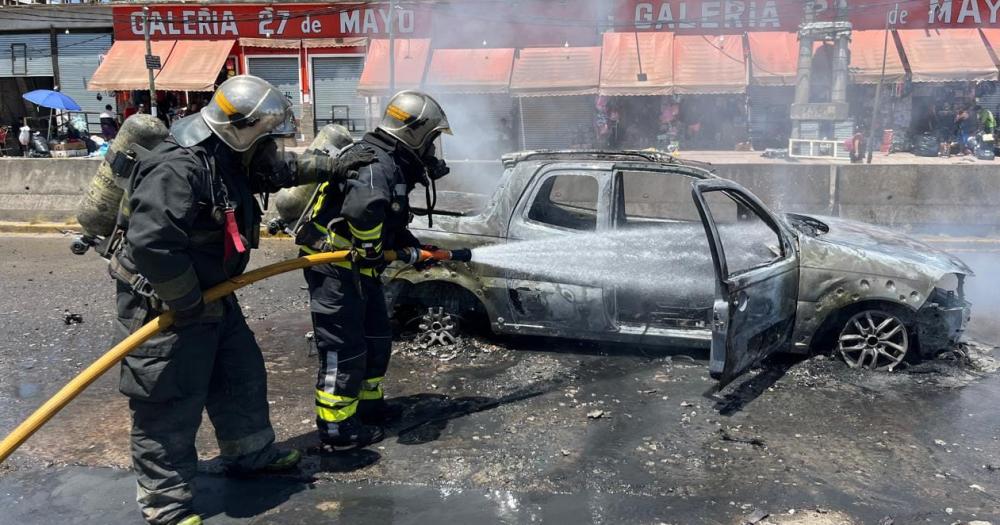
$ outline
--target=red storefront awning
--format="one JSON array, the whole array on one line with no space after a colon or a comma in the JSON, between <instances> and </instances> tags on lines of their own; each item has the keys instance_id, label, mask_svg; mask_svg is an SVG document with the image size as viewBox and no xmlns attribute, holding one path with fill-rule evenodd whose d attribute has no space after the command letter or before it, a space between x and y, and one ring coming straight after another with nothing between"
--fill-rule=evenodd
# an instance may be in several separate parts
<instances>
[{"instance_id":1,"label":"red storefront awning","mask_svg":"<svg viewBox=\"0 0 1000 525\"><path fill-rule=\"evenodd\" d=\"M514 48L500 48L498 49L435 49L426 76L425 86L428 91L436 94L453 93L476 94L487 94L506 93L509 87L513 64Z\"/></svg>"},{"instance_id":2,"label":"red storefront awning","mask_svg":"<svg viewBox=\"0 0 1000 525\"><path fill-rule=\"evenodd\" d=\"M430 52L430 39L395 39L394 43L395 53L395 90L412 89L419 89L422 83ZM363 71L358 84L358 93L363 96L376 96L389 94L389 42L385 39L372 39L369 45Z\"/></svg>"},{"instance_id":3,"label":"red storefront awning","mask_svg":"<svg viewBox=\"0 0 1000 525\"><path fill-rule=\"evenodd\" d=\"M1000 66L1000 28L982 28L980 29L992 52L992 57L999 68Z\"/></svg>"},{"instance_id":4,"label":"red storefront awning","mask_svg":"<svg viewBox=\"0 0 1000 525\"><path fill-rule=\"evenodd\" d=\"M747 76L742 35L675 35L673 47L673 86L675 94L729 94L746 92Z\"/></svg>"},{"instance_id":5,"label":"red storefront awning","mask_svg":"<svg viewBox=\"0 0 1000 525\"><path fill-rule=\"evenodd\" d=\"M164 40L151 42L152 55L159 56L162 68L155 72L155 82L157 90L185 91L212 91L215 87L215 82L232 48L234 41L184 40ZM148 74L145 64L145 43L141 41L116 41L88 83L88 91L109 91L143 89L148 89Z\"/></svg>"},{"instance_id":6,"label":"red storefront awning","mask_svg":"<svg viewBox=\"0 0 1000 525\"><path fill-rule=\"evenodd\" d=\"M797 33L775 32L749 32L747 35L749 47L751 80L754 84L764 86L794 86L796 83L799 46Z\"/></svg>"},{"instance_id":7,"label":"red storefront awning","mask_svg":"<svg viewBox=\"0 0 1000 525\"><path fill-rule=\"evenodd\" d=\"M885 73L884 82L893 83L902 81L905 77L905 70L894 39L890 33L887 47L884 30L862 30L852 31L849 48L851 54L849 69L853 82L859 84L878 84L882 73L883 57L883 49L885 49Z\"/></svg>"},{"instance_id":8,"label":"red storefront awning","mask_svg":"<svg viewBox=\"0 0 1000 525\"><path fill-rule=\"evenodd\" d=\"M234 41L213 41L183 40L177 42L156 79L157 89L180 91L214 91L215 83L233 46Z\"/></svg>"},{"instance_id":9,"label":"red storefront awning","mask_svg":"<svg viewBox=\"0 0 1000 525\"><path fill-rule=\"evenodd\" d=\"M515 59L510 84L511 94L515 96L549 96L572 95L591 95L597 93L600 80L601 47L556 47L552 48L524 48Z\"/></svg>"},{"instance_id":10,"label":"red storefront awning","mask_svg":"<svg viewBox=\"0 0 1000 525\"><path fill-rule=\"evenodd\" d=\"M673 51L674 34L661 32L621 33L609 32L603 34L603 47L599 93L608 96L663 95L672 94L672 81Z\"/></svg>"},{"instance_id":11,"label":"red storefront awning","mask_svg":"<svg viewBox=\"0 0 1000 525\"><path fill-rule=\"evenodd\" d=\"M998 70L977 28L930 29L905 29L896 31L914 82L936 82L998 80Z\"/></svg>"},{"instance_id":12,"label":"red storefront awning","mask_svg":"<svg viewBox=\"0 0 1000 525\"><path fill-rule=\"evenodd\" d=\"M87 89L91 91L111 91L145 89L149 89L148 72L145 66L145 43L141 41L129 41L121 40L115 42L107 53L88 83ZM176 42L168 39L168 41L152 41L152 54L161 57L161 65L168 58Z\"/></svg>"}]
</instances>

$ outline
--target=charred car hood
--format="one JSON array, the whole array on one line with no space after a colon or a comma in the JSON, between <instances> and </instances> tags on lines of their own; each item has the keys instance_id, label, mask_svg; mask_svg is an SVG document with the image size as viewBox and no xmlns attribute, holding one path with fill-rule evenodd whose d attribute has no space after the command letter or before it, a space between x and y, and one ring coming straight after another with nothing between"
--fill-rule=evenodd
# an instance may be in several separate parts
<instances>
[{"instance_id":1,"label":"charred car hood","mask_svg":"<svg viewBox=\"0 0 1000 525\"><path fill-rule=\"evenodd\" d=\"M831 217L796 214L787 214L786 219L799 234L802 266L867 274L877 274L911 279L930 278L936 280L949 273L972 275L972 271L964 262L953 256L906 235L862 222Z\"/></svg>"}]
</instances>

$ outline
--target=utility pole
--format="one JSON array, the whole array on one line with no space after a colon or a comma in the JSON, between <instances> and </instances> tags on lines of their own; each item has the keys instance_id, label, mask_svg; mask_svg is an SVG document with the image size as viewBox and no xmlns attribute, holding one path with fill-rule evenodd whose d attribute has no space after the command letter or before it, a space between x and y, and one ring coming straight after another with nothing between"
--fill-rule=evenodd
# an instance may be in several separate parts
<instances>
[{"instance_id":1,"label":"utility pole","mask_svg":"<svg viewBox=\"0 0 1000 525\"><path fill-rule=\"evenodd\" d=\"M879 81L876 87L875 98L872 117L869 131L868 146L866 161L867 164L871 164L873 157L873 151L876 140L877 134L876 124L881 124L878 117L880 109L882 86L884 81L887 58L888 41L891 21L895 19L898 15L899 4L897 3L891 12L886 14L886 21L883 48L883 57Z\"/></svg>"},{"instance_id":2,"label":"utility pole","mask_svg":"<svg viewBox=\"0 0 1000 525\"><path fill-rule=\"evenodd\" d=\"M395 35L394 24L396 4L396 0L390 0L389 5L388 28L389 60L389 96L393 95L395 91Z\"/></svg>"},{"instance_id":3,"label":"utility pole","mask_svg":"<svg viewBox=\"0 0 1000 525\"><path fill-rule=\"evenodd\" d=\"M150 100L149 104L150 114L155 117L157 111L155 93L155 78L154 71L150 62L152 56L149 26L149 6L143 6L143 27L146 55L146 63L148 74L149 92Z\"/></svg>"}]
</instances>

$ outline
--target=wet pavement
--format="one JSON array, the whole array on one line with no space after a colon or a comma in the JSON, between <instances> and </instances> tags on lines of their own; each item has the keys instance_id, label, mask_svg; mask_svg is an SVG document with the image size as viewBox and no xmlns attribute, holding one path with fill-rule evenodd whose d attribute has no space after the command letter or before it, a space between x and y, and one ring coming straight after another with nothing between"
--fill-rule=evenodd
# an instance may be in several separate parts
<instances>
[{"instance_id":1,"label":"wet pavement","mask_svg":"<svg viewBox=\"0 0 1000 525\"><path fill-rule=\"evenodd\" d=\"M430 353L399 343L387 381L389 395L404 412L383 443L364 451L325 454L316 448L311 412L314 363L305 334L310 328L300 274L265 281L240 296L267 357L272 416L280 442L308 450L301 470L288 477L231 480L221 476L208 420L199 434L198 509L213 523L436 523L524 523L528 522L738 524L760 509L772 523L877 523L889 516L895 524L1000 521L1000 376L995 371L1000 353L988 345L972 347L973 362L937 359L894 374L854 371L829 358L779 359L712 398L702 395L711 386L704 353L677 354L646 348L602 346L541 339L467 340L455 347ZM0 237L0 255L5 267L0 297L0 433L5 434L75 373L109 347L112 340L112 286L97 256L72 257L61 238ZM128 414L125 399L116 393L116 371L101 378L0 467L0 523L140 523L127 459ZM981 275L968 287L975 312L970 335L983 342L1000 342L1000 300L986 284L1000 278L996 243L956 241L948 244ZM254 264L264 264L295 255L287 241L267 239Z\"/></svg>"}]
</instances>

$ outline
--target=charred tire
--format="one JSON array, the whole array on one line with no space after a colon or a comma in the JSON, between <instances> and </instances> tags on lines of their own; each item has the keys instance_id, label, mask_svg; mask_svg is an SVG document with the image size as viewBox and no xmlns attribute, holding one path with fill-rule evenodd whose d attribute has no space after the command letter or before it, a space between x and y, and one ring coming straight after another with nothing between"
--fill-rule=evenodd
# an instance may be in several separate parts
<instances>
[{"instance_id":1,"label":"charred tire","mask_svg":"<svg viewBox=\"0 0 1000 525\"><path fill-rule=\"evenodd\" d=\"M393 305L392 316L396 322L400 332L416 331L421 339L439 342L453 338L463 333L485 333L489 331L489 323L485 308L476 296L464 288L450 283L440 282L427 282L401 288Z\"/></svg>"},{"instance_id":2,"label":"charred tire","mask_svg":"<svg viewBox=\"0 0 1000 525\"><path fill-rule=\"evenodd\" d=\"M867 304L840 313L832 335L836 338L833 347L835 352L849 367L883 371L893 371L905 362L919 359L919 354L912 313L902 308L889 304Z\"/></svg>"}]
</instances>

